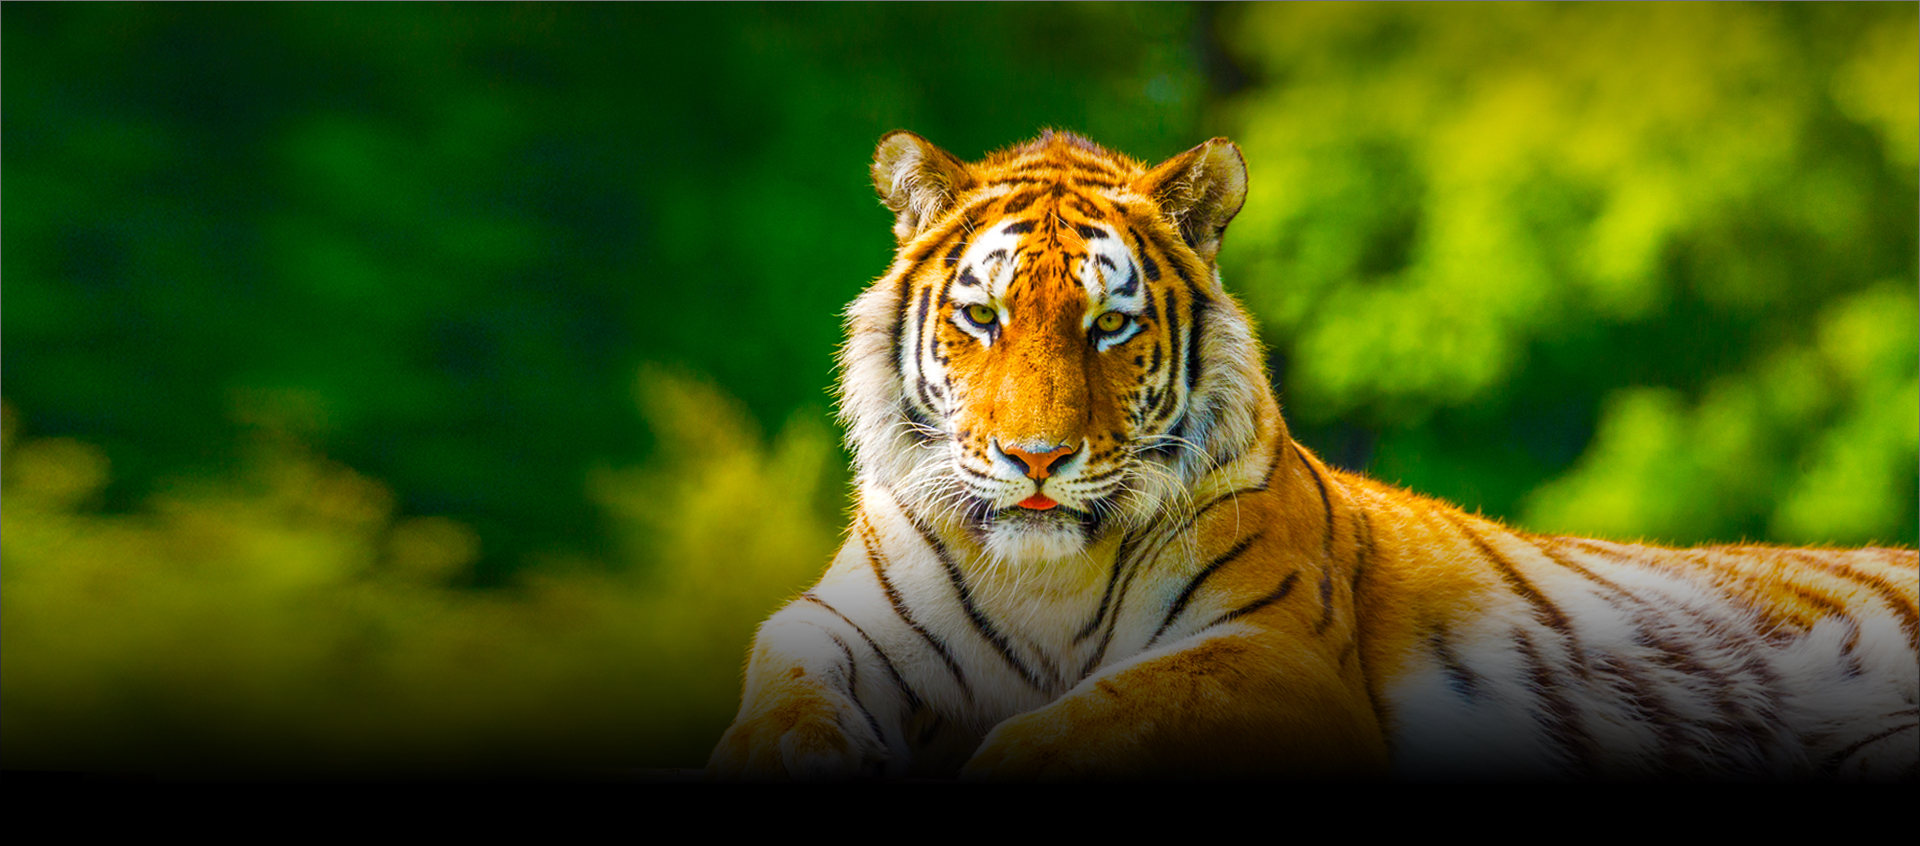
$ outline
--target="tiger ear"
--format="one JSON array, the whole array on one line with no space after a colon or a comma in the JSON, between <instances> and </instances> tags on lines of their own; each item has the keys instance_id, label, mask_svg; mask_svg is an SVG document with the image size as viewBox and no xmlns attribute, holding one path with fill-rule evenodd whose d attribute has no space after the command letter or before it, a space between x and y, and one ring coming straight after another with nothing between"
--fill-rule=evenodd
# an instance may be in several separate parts
<instances>
[{"instance_id":1,"label":"tiger ear","mask_svg":"<svg viewBox=\"0 0 1920 846\"><path fill-rule=\"evenodd\" d=\"M897 130L883 137L878 144L871 172L877 192L885 205L896 213L894 232L899 243L905 243L951 206L957 197L974 186L976 181L971 170L965 163L912 132Z\"/></svg>"},{"instance_id":2,"label":"tiger ear","mask_svg":"<svg viewBox=\"0 0 1920 846\"><path fill-rule=\"evenodd\" d=\"M1246 194L1247 176L1243 157L1237 146L1224 138L1214 138L1160 164L1137 179L1131 187L1135 192L1153 199L1190 247L1204 260L1212 262L1217 254L1225 228L1242 207Z\"/></svg>"}]
</instances>

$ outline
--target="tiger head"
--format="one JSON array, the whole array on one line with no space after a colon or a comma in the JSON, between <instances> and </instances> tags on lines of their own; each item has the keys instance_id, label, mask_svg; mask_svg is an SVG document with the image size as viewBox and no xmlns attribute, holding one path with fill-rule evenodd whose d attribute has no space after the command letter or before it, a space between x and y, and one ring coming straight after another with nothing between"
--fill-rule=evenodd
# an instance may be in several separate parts
<instances>
[{"instance_id":1,"label":"tiger head","mask_svg":"<svg viewBox=\"0 0 1920 846\"><path fill-rule=\"evenodd\" d=\"M1216 138L1150 169L1072 134L1053 132L969 164L911 133L901 131L882 138L871 171L883 203L894 212L898 249L892 269L849 307L849 340L841 352L841 413L862 476L884 485L916 519L966 529L996 560L1035 561L1071 556L1114 531L1141 526L1179 503L1198 478L1244 454L1258 438L1262 410L1272 404L1260 348L1242 311L1221 287L1214 261L1225 227L1245 200L1245 165L1235 145Z\"/></svg>"}]
</instances>

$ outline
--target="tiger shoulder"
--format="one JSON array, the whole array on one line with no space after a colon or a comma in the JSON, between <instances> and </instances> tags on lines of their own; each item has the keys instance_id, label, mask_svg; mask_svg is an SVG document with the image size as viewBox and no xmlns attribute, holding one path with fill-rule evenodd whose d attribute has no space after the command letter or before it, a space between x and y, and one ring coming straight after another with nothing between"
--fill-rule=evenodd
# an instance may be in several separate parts
<instances>
[{"instance_id":1,"label":"tiger shoulder","mask_svg":"<svg viewBox=\"0 0 1920 846\"><path fill-rule=\"evenodd\" d=\"M1920 774L1920 555L1909 549L1802 549L1749 545L1681 549L1526 533L1324 463L1288 435L1250 318L1222 285L1215 258L1246 193L1247 170L1238 147L1218 137L1152 167L1060 131L968 163L907 131L882 138L870 172L898 241L893 265L849 306L839 372L839 409L858 478L849 536L818 583L761 625L748 656L741 709L708 761L715 778L811 781L864 776L1019 779L1408 778L1911 780Z\"/></svg>"}]
</instances>

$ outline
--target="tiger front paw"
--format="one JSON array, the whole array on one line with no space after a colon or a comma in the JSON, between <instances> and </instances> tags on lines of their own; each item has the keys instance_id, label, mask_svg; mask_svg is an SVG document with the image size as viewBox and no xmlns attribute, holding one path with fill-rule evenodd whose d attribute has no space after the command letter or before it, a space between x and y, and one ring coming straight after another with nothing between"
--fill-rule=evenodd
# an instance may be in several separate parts
<instances>
[{"instance_id":1,"label":"tiger front paw","mask_svg":"<svg viewBox=\"0 0 1920 846\"><path fill-rule=\"evenodd\" d=\"M764 696L743 711L722 738L709 759L707 771L710 778L734 781L835 781L883 775L888 761L887 749L857 707L839 693L814 689L791 689Z\"/></svg>"}]
</instances>

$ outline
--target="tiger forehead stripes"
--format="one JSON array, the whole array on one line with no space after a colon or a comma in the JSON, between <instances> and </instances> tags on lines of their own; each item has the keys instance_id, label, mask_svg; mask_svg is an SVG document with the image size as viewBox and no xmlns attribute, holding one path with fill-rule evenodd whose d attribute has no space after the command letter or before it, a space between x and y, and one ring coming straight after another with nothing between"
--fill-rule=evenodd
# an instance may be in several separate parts
<instances>
[{"instance_id":1,"label":"tiger forehead stripes","mask_svg":"<svg viewBox=\"0 0 1920 846\"><path fill-rule=\"evenodd\" d=\"M899 244L894 264L849 307L839 404L859 478L849 537L818 583L762 625L750 651L740 712L713 752L708 770L727 779L807 779L875 775L998 778L1194 778L1332 775L1491 778L1920 778L1920 556L1912 550L1729 546L1686 550L1529 534L1323 463L1288 436L1248 317L1223 287L1215 263L1225 229L1245 199L1246 167L1236 146L1217 138L1151 167L1061 132L966 163L908 132L881 139L871 173Z\"/></svg>"}]
</instances>

